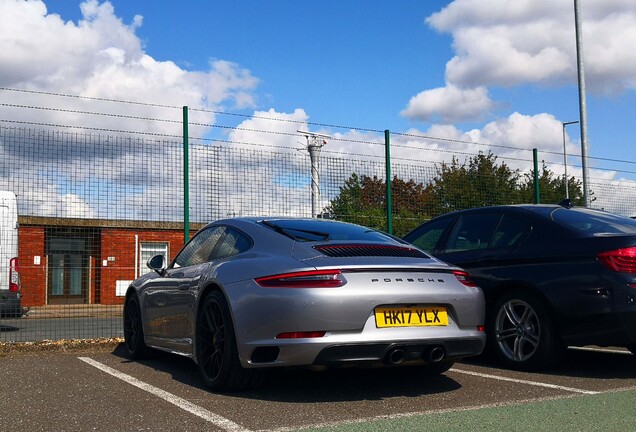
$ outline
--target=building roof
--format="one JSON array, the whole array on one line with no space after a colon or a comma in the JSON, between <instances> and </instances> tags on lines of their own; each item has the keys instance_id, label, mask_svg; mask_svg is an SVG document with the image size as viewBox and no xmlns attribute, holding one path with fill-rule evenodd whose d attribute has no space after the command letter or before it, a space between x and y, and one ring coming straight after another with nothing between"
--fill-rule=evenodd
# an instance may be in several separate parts
<instances>
[{"instance_id":1,"label":"building roof","mask_svg":"<svg viewBox=\"0 0 636 432\"><path fill-rule=\"evenodd\" d=\"M52 217L30 216L18 216L18 222L20 226L35 226L58 227L104 228L123 228L136 229L159 230L183 230L184 224L181 222L141 221L131 220L99 219L66 218ZM190 223L190 230L195 231L206 225L203 223Z\"/></svg>"}]
</instances>

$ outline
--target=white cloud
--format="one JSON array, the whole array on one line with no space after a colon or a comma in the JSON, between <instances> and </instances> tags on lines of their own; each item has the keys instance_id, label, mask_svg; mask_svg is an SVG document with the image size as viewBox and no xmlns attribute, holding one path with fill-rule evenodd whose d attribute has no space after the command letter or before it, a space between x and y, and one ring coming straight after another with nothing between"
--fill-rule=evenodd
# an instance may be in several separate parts
<instances>
[{"instance_id":1,"label":"white cloud","mask_svg":"<svg viewBox=\"0 0 636 432\"><path fill-rule=\"evenodd\" d=\"M77 22L65 21L57 14L49 14L42 0L0 0L0 86L23 91L3 91L3 101L17 106L0 108L0 118L8 122L0 125L33 127L35 132L7 131L0 140L0 155L7 155L0 169L0 184L20 192L22 213L50 216L128 218L140 213L151 219L174 218L170 215L156 214L156 196L176 203L177 197L167 197L166 186L182 182L179 166L162 166L160 170L140 168L152 164L181 163L180 148L175 152L159 140L179 140L182 134L182 106L189 106L190 137L203 137L216 120L214 112L225 107L248 108L255 105L254 92L260 81L249 71L234 63L220 59L210 59L208 70L186 70L169 61L156 60L146 53L142 42L136 33L143 21L141 16L134 17L131 23L125 23L117 16L111 2L91 0L80 3L82 19ZM38 131L45 124L69 126L60 134ZM132 132L126 135L143 139L128 138L120 140L118 131ZM115 103L111 100L138 102L142 104ZM61 97L46 93L67 94L73 97Z\"/></svg>"},{"instance_id":2,"label":"white cloud","mask_svg":"<svg viewBox=\"0 0 636 432\"><path fill-rule=\"evenodd\" d=\"M406 109L402 111L401 115L413 119L424 121L435 119L440 119L445 122L452 122L480 118L487 114L493 108L493 103L490 99L486 88L482 87L463 89L451 84L445 87L428 90L422 92L411 98Z\"/></svg>"},{"instance_id":3,"label":"white cloud","mask_svg":"<svg viewBox=\"0 0 636 432\"><path fill-rule=\"evenodd\" d=\"M61 196L60 205L62 210L60 216L66 218L91 218L95 217L94 211L90 207L82 198L74 194L65 194Z\"/></svg>"},{"instance_id":4,"label":"white cloud","mask_svg":"<svg viewBox=\"0 0 636 432\"><path fill-rule=\"evenodd\" d=\"M533 23L530 28L523 31L538 36L519 38L523 41L531 41L526 44L516 41L510 29L501 27L489 28L487 32L480 28L462 28L454 32L455 45L461 48L461 52L447 63L446 78L448 82L464 86L509 86L522 84L528 82L543 83L555 78L572 77L576 70L574 60L560 47L549 45L553 41L547 39L545 35L551 35L558 32L552 30L550 24L540 23Z\"/></svg>"},{"instance_id":5,"label":"white cloud","mask_svg":"<svg viewBox=\"0 0 636 432\"><path fill-rule=\"evenodd\" d=\"M427 24L438 31L452 35L455 56L447 62L445 75L446 87L422 91L411 99L402 115L409 118L422 121L440 120L450 122L484 119L497 105L488 98L488 88L535 84L549 86L577 82L577 64L573 1L556 2L552 0L517 0L513 1L493 0L456 0L426 19ZM583 51L587 89L598 94L615 94L636 89L636 51L629 48L636 45L636 3L630 0L589 0L581 3Z\"/></svg>"},{"instance_id":6,"label":"white cloud","mask_svg":"<svg viewBox=\"0 0 636 432\"><path fill-rule=\"evenodd\" d=\"M515 112L505 119L499 119L488 124L480 131L474 131L471 135L475 141L513 148L530 150L536 148L542 151L549 151L553 152L562 149L562 123L550 114L539 114L532 116L524 115Z\"/></svg>"},{"instance_id":7,"label":"white cloud","mask_svg":"<svg viewBox=\"0 0 636 432\"><path fill-rule=\"evenodd\" d=\"M601 208L607 211L631 217L636 216L636 181L624 179L601 179L593 178L590 182L590 188L593 193L592 198L595 200L591 203L594 208ZM612 178L614 173L608 173Z\"/></svg>"},{"instance_id":8,"label":"white cloud","mask_svg":"<svg viewBox=\"0 0 636 432\"><path fill-rule=\"evenodd\" d=\"M256 144L267 149L267 147L273 148L278 147L296 147L303 148L298 143L300 137L296 130L306 130L308 117L303 109L297 109L292 113L280 113L273 109L266 111L258 111L254 112L252 117L247 119L242 122L234 129L229 133L229 140L235 143L247 143Z\"/></svg>"},{"instance_id":9,"label":"white cloud","mask_svg":"<svg viewBox=\"0 0 636 432\"><path fill-rule=\"evenodd\" d=\"M392 138L396 145L393 151L395 155L411 161L440 162L449 162L454 155L461 163L480 152L486 153L491 152L510 167L526 172L533 168L532 150L536 148L540 159L553 166L555 173L563 173L562 157L563 148L562 123L550 114L524 115L517 112L506 117L489 122L480 129L464 131L449 125L434 125L424 131L412 129L405 135ZM566 136L567 152L571 155L577 155L580 151Z\"/></svg>"},{"instance_id":10,"label":"white cloud","mask_svg":"<svg viewBox=\"0 0 636 432\"><path fill-rule=\"evenodd\" d=\"M528 83L550 84L576 81L576 57L573 2L555 2L551 0L520 0L503 2L499 0L456 0L440 11L427 18L427 23L435 29L452 35L456 54L447 64L446 79L451 84L468 87L487 86L507 86ZM592 91L603 92L613 92L636 88L636 51L628 48L636 45L636 3L628 0L588 0L580 4L582 19L583 43L587 82Z\"/></svg>"},{"instance_id":11,"label":"white cloud","mask_svg":"<svg viewBox=\"0 0 636 432\"><path fill-rule=\"evenodd\" d=\"M88 0L80 5L83 17L79 22L63 21L59 15L47 13L46 5L40 0L5 0L0 3L0 78L0 86L97 98L142 102L147 105L117 104L74 98L57 98L15 93L11 93L12 103L26 105L37 100L37 106L48 103L54 108L112 113L118 117L90 116L52 110L40 111L13 109L2 116L11 120L35 119L40 122L61 124L73 126L170 134L181 132L181 126L169 123L125 118L131 116L180 121L180 110L162 108L157 105L186 106L208 110L192 113L192 123L213 124L216 118L211 111L225 105L241 108L255 106L253 91L260 82L250 71L226 60L211 60L208 71L189 71L181 68L171 61L158 61L145 53L143 44L135 32L142 23L142 17L136 16L131 24L126 24L117 16L111 3ZM204 134L206 127L194 128L193 133Z\"/></svg>"}]
</instances>

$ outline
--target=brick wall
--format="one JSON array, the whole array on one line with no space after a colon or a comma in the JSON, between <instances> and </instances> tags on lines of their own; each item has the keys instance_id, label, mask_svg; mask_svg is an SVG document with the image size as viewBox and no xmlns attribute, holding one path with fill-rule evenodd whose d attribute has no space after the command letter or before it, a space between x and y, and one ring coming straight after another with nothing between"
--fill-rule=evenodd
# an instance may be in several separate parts
<instances>
[{"instance_id":1,"label":"brick wall","mask_svg":"<svg viewBox=\"0 0 636 432\"><path fill-rule=\"evenodd\" d=\"M183 231L175 230L142 231L135 229L103 228L101 236L101 260L96 264L101 266L100 273L100 280L101 292L99 296L101 304L123 304L124 297L116 295L117 281L131 281L135 278L136 272L135 264L136 244L143 242L168 242L169 261L173 258L183 245ZM137 234L138 239L134 239Z\"/></svg>"},{"instance_id":2,"label":"brick wall","mask_svg":"<svg viewBox=\"0 0 636 432\"><path fill-rule=\"evenodd\" d=\"M87 283L90 290L90 302L104 304L123 304L124 297L116 295L117 281L132 281L135 277L136 244L143 242L157 242L168 243L168 256L170 261L176 255L183 245L183 229L124 228L102 227L96 231L98 237L93 239L98 244L92 250L89 261L90 271ZM46 234L46 226L33 226L22 223L19 228L18 239L20 274L23 296L23 306L41 306L47 304L47 279L48 261L45 248ZM197 231L192 229L191 236Z\"/></svg>"},{"instance_id":3,"label":"brick wall","mask_svg":"<svg viewBox=\"0 0 636 432\"><path fill-rule=\"evenodd\" d=\"M23 306L36 306L45 304L46 292L47 268L47 264L45 252L45 229L42 227L20 227L18 237L19 265L19 271L21 282L23 298L22 302ZM39 256L39 263L36 262L37 258Z\"/></svg>"}]
</instances>

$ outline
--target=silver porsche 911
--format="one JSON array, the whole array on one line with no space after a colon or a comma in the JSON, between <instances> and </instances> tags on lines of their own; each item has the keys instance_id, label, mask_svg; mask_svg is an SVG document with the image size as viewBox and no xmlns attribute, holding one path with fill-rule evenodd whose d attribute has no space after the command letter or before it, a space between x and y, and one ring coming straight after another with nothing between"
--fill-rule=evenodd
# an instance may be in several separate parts
<instances>
[{"instance_id":1,"label":"silver porsche 911","mask_svg":"<svg viewBox=\"0 0 636 432\"><path fill-rule=\"evenodd\" d=\"M485 344L483 294L463 270L440 262L414 247L385 234L357 225L320 219L262 218L234 218L208 224L193 237L168 265L161 254L150 259L147 264L153 271L134 281L127 291L124 309L125 346L131 358L143 358L154 348L188 356L195 361L205 383L214 391L231 391L255 386L261 381L266 368L288 366L384 365L419 365L419 370L427 374L444 373L456 360L481 353Z\"/></svg>"}]
</instances>

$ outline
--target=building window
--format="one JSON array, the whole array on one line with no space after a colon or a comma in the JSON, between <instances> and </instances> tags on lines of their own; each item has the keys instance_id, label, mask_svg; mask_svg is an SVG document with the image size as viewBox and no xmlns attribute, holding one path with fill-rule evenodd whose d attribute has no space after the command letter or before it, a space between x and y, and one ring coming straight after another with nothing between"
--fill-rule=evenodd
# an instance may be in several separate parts
<instances>
[{"instance_id":1,"label":"building window","mask_svg":"<svg viewBox=\"0 0 636 432\"><path fill-rule=\"evenodd\" d=\"M156 255L163 255L167 263L168 257L168 243L164 242L140 242L139 277L151 271L146 264L149 259Z\"/></svg>"}]
</instances>

